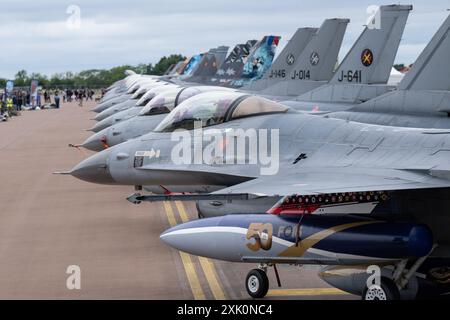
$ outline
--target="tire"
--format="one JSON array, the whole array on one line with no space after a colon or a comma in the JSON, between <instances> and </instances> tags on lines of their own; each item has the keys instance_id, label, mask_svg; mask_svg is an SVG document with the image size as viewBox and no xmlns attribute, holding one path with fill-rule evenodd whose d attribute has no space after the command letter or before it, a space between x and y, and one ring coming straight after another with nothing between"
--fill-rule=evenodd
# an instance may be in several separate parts
<instances>
[{"instance_id":1,"label":"tire","mask_svg":"<svg viewBox=\"0 0 450 320\"><path fill-rule=\"evenodd\" d=\"M249 295L254 298L263 298L267 294L269 287L269 282L268 278L266 274L263 270L257 269L253 269L247 274L246 281L246 288Z\"/></svg>"},{"instance_id":2,"label":"tire","mask_svg":"<svg viewBox=\"0 0 450 320\"><path fill-rule=\"evenodd\" d=\"M400 300L400 294L398 289L394 282L390 279L386 277L381 277L380 286L373 285L369 288L365 287L362 296L362 300Z\"/></svg>"}]
</instances>

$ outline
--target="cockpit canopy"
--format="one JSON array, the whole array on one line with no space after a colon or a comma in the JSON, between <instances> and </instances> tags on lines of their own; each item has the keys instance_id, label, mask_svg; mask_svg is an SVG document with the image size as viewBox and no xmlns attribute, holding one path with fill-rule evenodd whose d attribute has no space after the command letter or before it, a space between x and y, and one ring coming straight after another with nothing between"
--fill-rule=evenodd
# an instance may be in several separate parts
<instances>
[{"instance_id":1,"label":"cockpit canopy","mask_svg":"<svg viewBox=\"0 0 450 320\"><path fill-rule=\"evenodd\" d=\"M232 91L236 91L235 89L223 87L213 86L194 86L192 87L188 87L179 92L178 96L176 98L175 102L175 106L177 106L186 100L196 95L207 92L216 91L226 91L230 92Z\"/></svg>"},{"instance_id":2,"label":"cockpit canopy","mask_svg":"<svg viewBox=\"0 0 450 320\"><path fill-rule=\"evenodd\" d=\"M240 118L260 115L272 113L285 113L289 108L267 99L238 92L222 91L224 92L209 92L200 94L185 101L171 111L155 130L157 132L171 132L177 129L182 129L191 130L198 126L205 127L216 125L225 122Z\"/></svg>"},{"instance_id":3,"label":"cockpit canopy","mask_svg":"<svg viewBox=\"0 0 450 320\"><path fill-rule=\"evenodd\" d=\"M150 82L146 82L140 86L138 90L134 93L133 94L131 98L134 99L139 99L149 90L155 87L163 85L159 82L152 81Z\"/></svg>"},{"instance_id":4,"label":"cockpit canopy","mask_svg":"<svg viewBox=\"0 0 450 320\"><path fill-rule=\"evenodd\" d=\"M136 106L144 106L159 93L172 89L177 86L167 84L163 84L157 86L150 89L137 101Z\"/></svg>"},{"instance_id":5,"label":"cockpit canopy","mask_svg":"<svg viewBox=\"0 0 450 320\"><path fill-rule=\"evenodd\" d=\"M175 100L177 96L181 89L176 87L175 89L171 89L158 94L139 112L139 116L155 115L156 114L169 113L174 108Z\"/></svg>"}]
</instances>

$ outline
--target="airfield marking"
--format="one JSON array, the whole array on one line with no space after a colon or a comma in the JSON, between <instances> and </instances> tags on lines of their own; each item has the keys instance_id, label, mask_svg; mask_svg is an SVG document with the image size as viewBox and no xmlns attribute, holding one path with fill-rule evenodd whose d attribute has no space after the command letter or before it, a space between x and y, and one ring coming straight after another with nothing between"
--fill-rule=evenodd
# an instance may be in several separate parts
<instances>
[{"instance_id":1,"label":"airfield marking","mask_svg":"<svg viewBox=\"0 0 450 320\"><path fill-rule=\"evenodd\" d=\"M225 300L226 298L225 294L219 283L217 274L214 263L208 259L203 257L199 257L200 264L202 268L211 290L216 300ZM185 209L184 204L180 201L175 201L176 206L180 216L183 222L188 222L189 220L188 216Z\"/></svg>"},{"instance_id":2,"label":"airfield marking","mask_svg":"<svg viewBox=\"0 0 450 320\"><path fill-rule=\"evenodd\" d=\"M193 292L194 298L196 300L206 300L206 298L197 275L194 264L191 259L190 255L187 254L183 252L180 252L180 254L183 264L185 268L186 274L191 287L191 291Z\"/></svg>"},{"instance_id":3,"label":"airfield marking","mask_svg":"<svg viewBox=\"0 0 450 320\"><path fill-rule=\"evenodd\" d=\"M195 300L205 300L206 298L202 288L197 274L195 270L195 267L190 256L183 252L179 251L189 284ZM169 221L170 226L173 227L177 224L176 221L173 210L169 202L163 201L164 208Z\"/></svg>"},{"instance_id":4,"label":"airfield marking","mask_svg":"<svg viewBox=\"0 0 450 320\"><path fill-rule=\"evenodd\" d=\"M182 221L184 223L189 221L189 219L183 204L181 201L175 201L176 206Z\"/></svg>"},{"instance_id":5,"label":"airfield marking","mask_svg":"<svg viewBox=\"0 0 450 320\"><path fill-rule=\"evenodd\" d=\"M169 223L171 227L173 227L177 225L174 213L169 203L165 201L163 202L165 211L168 218Z\"/></svg>"},{"instance_id":6,"label":"airfield marking","mask_svg":"<svg viewBox=\"0 0 450 320\"><path fill-rule=\"evenodd\" d=\"M209 284L211 290L216 300L225 300L226 298L224 293L218 281L214 264L208 259L204 257L199 257L200 263Z\"/></svg>"},{"instance_id":7,"label":"airfield marking","mask_svg":"<svg viewBox=\"0 0 450 320\"><path fill-rule=\"evenodd\" d=\"M267 296L303 296L309 296L330 295L341 295L348 294L348 293L343 291L336 288L304 288L300 289L272 289L268 291Z\"/></svg>"}]
</instances>

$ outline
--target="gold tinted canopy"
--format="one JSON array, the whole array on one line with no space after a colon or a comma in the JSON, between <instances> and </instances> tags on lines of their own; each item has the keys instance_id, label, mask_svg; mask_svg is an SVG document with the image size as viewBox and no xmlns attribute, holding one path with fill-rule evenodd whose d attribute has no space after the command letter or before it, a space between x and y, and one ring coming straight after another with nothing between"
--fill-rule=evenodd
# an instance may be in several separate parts
<instances>
[{"instance_id":1,"label":"gold tinted canopy","mask_svg":"<svg viewBox=\"0 0 450 320\"><path fill-rule=\"evenodd\" d=\"M254 116L265 114L286 112L288 108L277 103L260 97L248 95L244 93L223 91L225 92L210 92L199 94L186 100L177 107L171 111L169 115L165 118L155 130L157 132L171 132L177 129L182 129L191 130L198 126L205 127L216 125L228 121L239 118Z\"/></svg>"}]
</instances>

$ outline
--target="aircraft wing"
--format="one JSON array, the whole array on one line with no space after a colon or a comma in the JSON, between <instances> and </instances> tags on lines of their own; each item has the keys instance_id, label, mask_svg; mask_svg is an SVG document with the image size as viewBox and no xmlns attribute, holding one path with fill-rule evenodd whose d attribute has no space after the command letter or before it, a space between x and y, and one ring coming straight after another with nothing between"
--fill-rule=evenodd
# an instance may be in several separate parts
<instances>
[{"instance_id":1,"label":"aircraft wing","mask_svg":"<svg viewBox=\"0 0 450 320\"><path fill-rule=\"evenodd\" d=\"M245 193L260 196L284 196L297 194L310 195L332 193L376 191L394 191L418 189L439 188L443 188L450 187L450 180L437 177L431 175L429 170L414 170L390 169L336 167L337 168L303 168L299 170L287 170L271 176L264 176L217 191L217 193L224 194Z\"/></svg>"}]
</instances>

